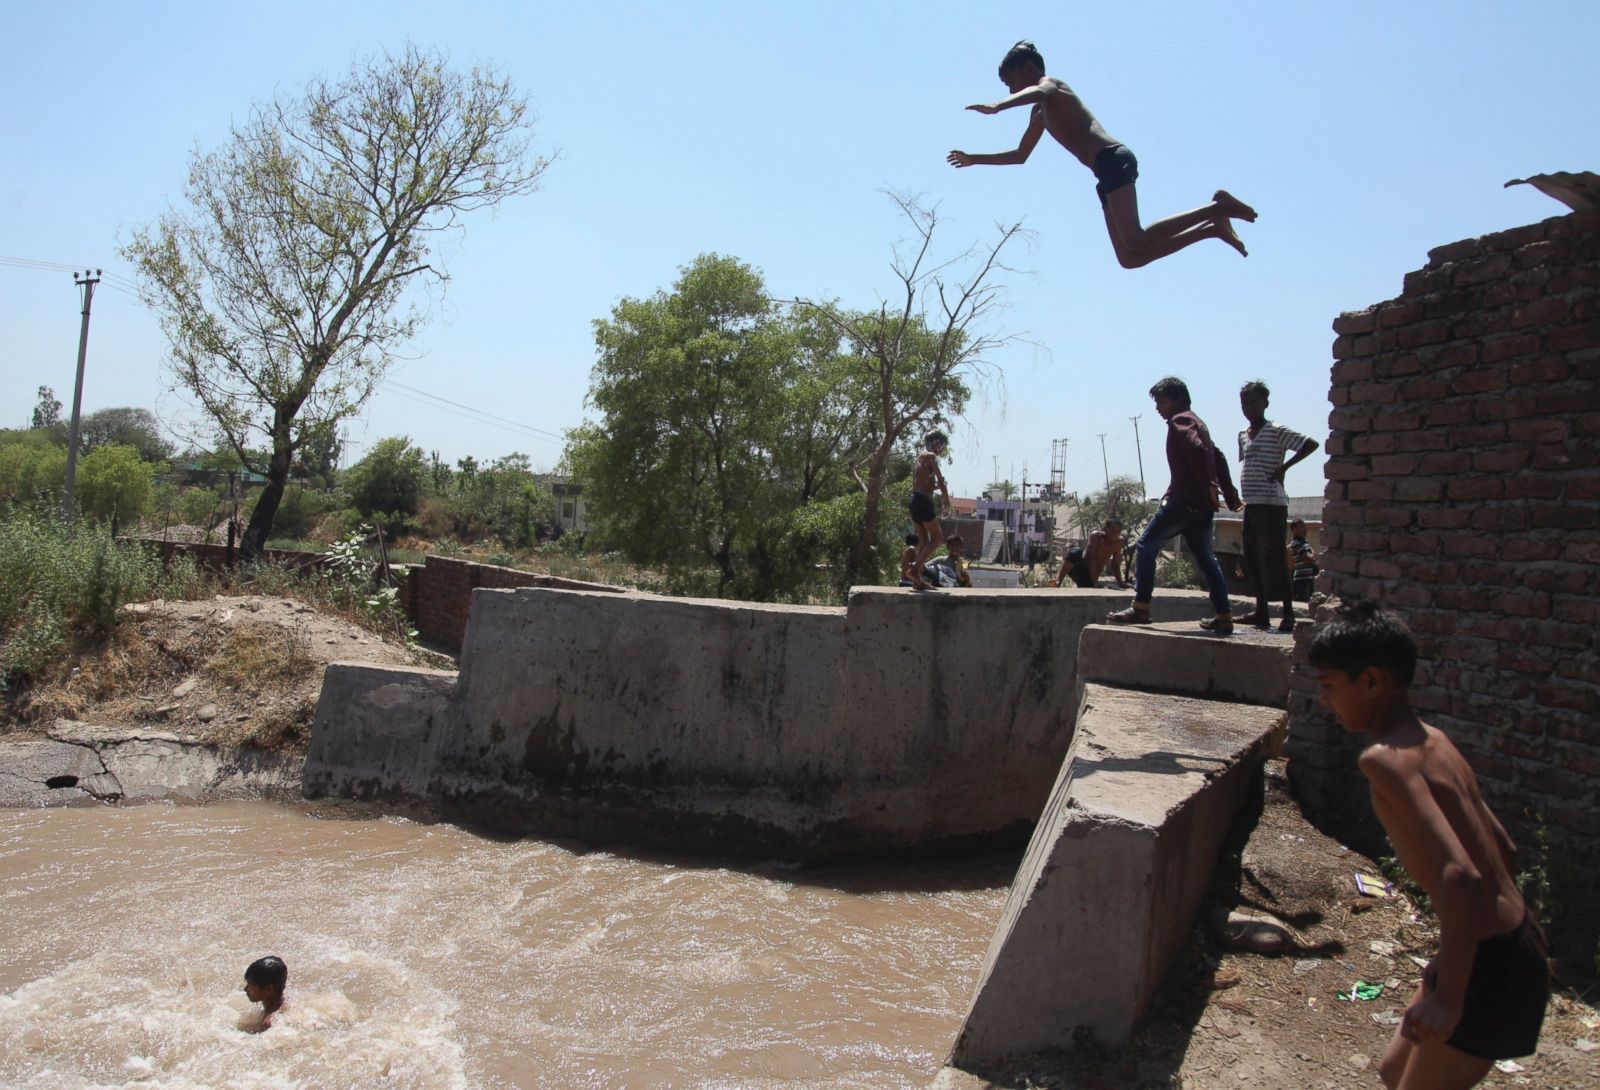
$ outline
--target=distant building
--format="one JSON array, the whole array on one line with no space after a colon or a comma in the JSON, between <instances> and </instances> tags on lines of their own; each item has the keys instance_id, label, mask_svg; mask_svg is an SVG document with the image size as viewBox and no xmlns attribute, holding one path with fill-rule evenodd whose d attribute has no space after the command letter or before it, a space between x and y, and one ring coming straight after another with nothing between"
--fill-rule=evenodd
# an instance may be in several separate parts
<instances>
[{"instance_id":1,"label":"distant building","mask_svg":"<svg viewBox=\"0 0 1600 1090\"><path fill-rule=\"evenodd\" d=\"M555 521L563 533L570 532L582 534L588 531L587 506L582 484L571 479L547 474L537 476L538 482L549 490L553 500Z\"/></svg>"}]
</instances>

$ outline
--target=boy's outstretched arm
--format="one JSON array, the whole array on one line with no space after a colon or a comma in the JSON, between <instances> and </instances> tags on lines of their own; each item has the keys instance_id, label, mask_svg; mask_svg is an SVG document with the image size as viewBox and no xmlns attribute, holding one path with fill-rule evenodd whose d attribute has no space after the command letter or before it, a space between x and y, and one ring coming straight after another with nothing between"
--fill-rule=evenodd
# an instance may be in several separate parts
<instances>
[{"instance_id":1,"label":"boy's outstretched arm","mask_svg":"<svg viewBox=\"0 0 1600 1090\"><path fill-rule=\"evenodd\" d=\"M1026 162L1045 131L1041 110L1035 109L1017 148L1013 151L988 154L971 154L953 149L947 156L947 160L951 165L959 168L974 165L1019 165ZM975 110L979 107L968 107Z\"/></svg>"}]
</instances>

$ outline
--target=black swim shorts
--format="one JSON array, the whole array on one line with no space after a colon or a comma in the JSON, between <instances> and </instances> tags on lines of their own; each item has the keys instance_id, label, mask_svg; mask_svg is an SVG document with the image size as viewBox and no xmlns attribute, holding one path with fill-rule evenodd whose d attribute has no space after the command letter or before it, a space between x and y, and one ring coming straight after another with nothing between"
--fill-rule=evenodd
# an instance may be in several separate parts
<instances>
[{"instance_id":1,"label":"black swim shorts","mask_svg":"<svg viewBox=\"0 0 1600 1090\"><path fill-rule=\"evenodd\" d=\"M1517 928L1478 942L1464 1002L1463 1016L1447 1043L1458 1050L1482 1059L1501 1060L1534 1054L1550 993L1547 944L1538 925L1529 914Z\"/></svg>"},{"instance_id":2,"label":"black swim shorts","mask_svg":"<svg viewBox=\"0 0 1600 1090\"><path fill-rule=\"evenodd\" d=\"M1125 145L1115 144L1103 148L1095 157L1092 168L1097 181L1096 190L1103 207L1108 193L1135 182L1138 176L1137 158Z\"/></svg>"},{"instance_id":3,"label":"black swim shorts","mask_svg":"<svg viewBox=\"0 0 1600 1090\"><path fill-rule=\"evenodd\" d=\"M910 512L913 523L921 524L936 521L937 513L931 498L927 495L919 492L913 492L910 501Z\"/></svg>"},{"instance_id":4,"label":"black swim shorts","mask_svg":"<svg viewBox=\"0 0 1600 1090\"><path fill-rule=\"evenodd\" d=\"M1082 548L1075 546L1067 551L1065 559L1071 563L1067 575L1077 587L1087 588L1092 587L1096 584L1090 575L1089 565Z\"/></svg>"}]
</instances>

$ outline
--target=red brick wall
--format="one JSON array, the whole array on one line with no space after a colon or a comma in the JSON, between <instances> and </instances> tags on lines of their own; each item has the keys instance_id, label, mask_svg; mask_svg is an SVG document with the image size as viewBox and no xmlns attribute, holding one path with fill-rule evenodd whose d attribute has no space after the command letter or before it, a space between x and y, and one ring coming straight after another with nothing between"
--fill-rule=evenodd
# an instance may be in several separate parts
<instances>
[{"instance_id":1,"label":"red brick wall","mask_svg":"<svg viewBox=\"0 0 1600 1090\"><path fill-rule=\"evenodd\" d=\"M429 555L424 565L410 567L400 585L400 599L421 639L459 651L464 639L473 588L504 589L534 586L584 590L620 592L622 588L445 557Z\"/></svg>"},{"instance_id":2,"label":"red brick wall","mask_svg":"<svg viewBox=\"0 0 1600 1090\"><path fill-rule=\"evenodd\" d=\"M1600 615L1600 212L1589 211L1436 248L1425 267L1406 276L1400 297L1335 320L1320 590L1339 598L1372 597L1405 616L1418 638L1422 657L1412 699L1423 715L1449 733L1470 757L1489 801L1524 846L1543 822L1552 844L1594 842L1600 835L1600 667L1595 638ZM1348 739L1315 708L1315 681L1302 665L1292 695L1291 770L1308 804L1354 819L1365 807L1365 793Z\"/></svg>"}]
</instances>

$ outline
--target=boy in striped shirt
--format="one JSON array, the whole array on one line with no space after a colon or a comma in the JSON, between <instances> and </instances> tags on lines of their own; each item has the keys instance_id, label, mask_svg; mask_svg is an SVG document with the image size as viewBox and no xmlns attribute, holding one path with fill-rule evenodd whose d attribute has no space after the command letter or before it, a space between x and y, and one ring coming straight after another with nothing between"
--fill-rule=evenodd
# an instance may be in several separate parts
<instances>
[{"instance_id":1,"label":"boy in striped shirt","mask_svg":"<svg viewBox=\"0 0 1600 1090\"><path fill-rule=\"evenodd\" d=\"M1294 616L1286 540L1288 497L1283 483L1287 470L1319 449L1319 442L1265 419L1270 392L1264 383L1258 380L1245 383L1240 392L1241 409L1250 426L1239 433L1240 493L1245 504L1242 529L1244 570L1255 588L1255 610L1236 619L1238 623L1270 628L1269 594L1283 602L1284 614L1279 631L1293 631Z\"/></svg>"}]
</instances>

